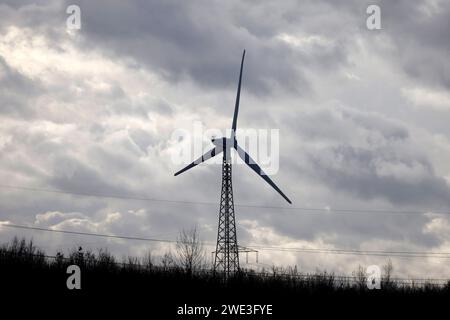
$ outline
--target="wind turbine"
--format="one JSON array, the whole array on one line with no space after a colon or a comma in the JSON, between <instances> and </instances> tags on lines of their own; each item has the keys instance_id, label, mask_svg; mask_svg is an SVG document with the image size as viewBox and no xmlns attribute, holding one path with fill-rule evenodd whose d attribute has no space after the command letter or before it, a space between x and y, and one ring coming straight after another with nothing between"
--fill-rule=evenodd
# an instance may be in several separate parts
<instances>
[{"instance_id":1,"label":"wind turbine","mask_svg":"<svg viewBox=\"0 0 450 320\"><path fill-rule=\"evenodd\" d=\"M174 174L176 176L223 152L222 171L222 185L219 218L218 231L214 265L214 271L223 272L226 277L239 270L239 250L236 233L235 217L232 184L231 148L235 148L240 158L254 171L279 193L288 203L292 203L289 199L251 157L248 153L239 146L236 139L237 118L238 118L243 67L245 55L245 49L242 56L235 107L230 137L214 138L210 141L216 146L210 150L187 166Z\"/></svg>"}]
</instances>

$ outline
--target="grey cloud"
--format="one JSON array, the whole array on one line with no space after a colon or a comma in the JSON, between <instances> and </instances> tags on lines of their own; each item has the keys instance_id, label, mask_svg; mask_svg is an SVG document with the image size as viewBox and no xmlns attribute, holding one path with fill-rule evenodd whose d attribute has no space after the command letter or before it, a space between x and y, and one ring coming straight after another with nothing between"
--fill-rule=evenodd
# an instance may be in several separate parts
<instances>
[{"instance_id":1,"label":"grey cloud","mask_svg":"<svg viewBox=\"0 0 450 320\"><path fill-rule=\"evenodd\" d=\"M59 37L64 31L67 16L65 12L67 6L63 6L64 2L56 0L20 0L16 1L12 0L3 0L0 4L0 15L2 18L0 21L0 30L8 28L12 26L31 28L55 39Z\"/></svg>"},{"instance_id":2,"label":"grey cloud","mask_svg":"<svg viewBox=\"0 0 450 320\"><path fill-rule=\"evenodd\" d=\"M130 131L130 136L133 141L142 151L142 152L147 153L147 148L153 144L156 140L149 132L142 129L135 129Z\"/></svg>"},{"instance_id":3,"label":"grey cloud","mask_svg":"<svg viewBox=\"0 0 450 320\"><path fill-rule=\"evenodd\" d=\"M410 135L408 131L404 125L389 119L385 118L373 113L371 114L369 113L355 112L355 110L346 110L342 110L343 123L351 123L353 131L358 126L365 129L369 132L376 132L383 136L383 138L390 142L394 141L408 143Z\"/></svg>"},{"instance_id":4,"label":"grey cloud","mask_svg":"<svg viewBox=\"0 0 450 320\"><path fill-rule=\"evenodd\" d=\"M383 30L379 33L389 38L394 47L384 52L392 61L393 67L399 67L408 75L426 86L433 87L450 88L450 46L446 36L450 31L450 23L448 17L450 13L450 4L446 1L379 1L382 13ZM376 44L373 49L380 50Z\"/></svg>"},{"instance_id":5,"label":"grey cloud","mask_svg":"<svg viewBox=\"0 0 450 320\"><path fill-rule=\"evenodd\" d=\"M56 189L68 190L73 192L90 193L92 194L99 193L99 189L106 194L116 194L124 191L123 188L119 188L109 181L105 179L95 170L86 165L84 165L76 161L71 167L72 167L70 171L66 169L61 168L61 174L55 173L48 179L47 184ZM58 167L62 165L62 161L57 161L57 165ZM67 159L65 161L71 161L73 160Z\"/></svg>"},{"instance_id":6,"label":"grey cloud","mask_svg":"<svg viewBox=\"0 0 450 320\"><path fill-rule=\"evenodd\" d=\"M399 68L408 75L424 85L437 87L450 88L450 45L446 35L450 32L450 22L448 18L450 11L450 3L446 1L412 1L404 0L392 1L388 0L368 1L332 1L326 0L319 3L316 8L326 3L329 9L331 19L336 19L336 24L327 24L321 29L328 33L339 34L338 38L342 39L342 33L357 32L364 35L370 46L370 50L377 51L389 59L393 68ZM373 4L379 5L381 10L382 31L369 31L366 27L366 8ZM340 20L339 30L326 28L330 26L337 27ZM390 45L386 47L384 42L386 38L390 41ZM308 25L317 28L313 23ZM317 22L322 24L322 18Z\"/></svg>"},{"instance_id":7,"label":"grey cloud","mask_svg":"<svg viewBox=\"0 0 450 320\"><path fill-rule=\"evenodd\" d=\"M326 182L339 190L357 194L364 198L384 197L394 204L403 205L416 205L421 207L446 208L450 203L450 188L444 179L435 175L430 163L421 161L417 159L411 159L400 157L392 153L392 150L386 150L380 149L370 150L343 145L329 150L323 150L321 157L312 157L311 162L314 166L315 172ZM409 181L406 175L405 179L390 175L380 175L377 171L377 165L380 161L406 167L413 171L415 165L425 172L420 178ZM328 154L329 158L323 155Z\"/></svg>"},{"instance_id":8,"label":"grey cloud","mask_svg":"<svg viewBox=\"0 0 450 320\"><path fill-rule=\"evenodd\" d=\"M19 116L23 118L31 118L34 114L29 110L28 105L33 97L36 97L38 93L42 88L38 81L32 80L28 78L16 70L10 67L4 59L4 58L0 56L0 112L3 114L7 114L13 116Z\"/></svg>"},{"instance_id":9,"label":"grey cloud","mask_svg":"<svg viewBox=\"0 0 450 320\"><path fill-rule=\"evenodd\" d=\"M444 179L436 174L433 166L425 150L415 142L405 125L397 121L391 120L374 113L366 113L350 108L335 107L322 109L309 113L303 113L296 117L284 120L297 131L299 141L306 141L325 145L318 149L305 147L297 151L305 161L302 167L292 164L292 159L286 159L288 168L292 166L292 170L298 170L312 179L317 179L331 188L367 199L380 197L395 205L414 205L424 208L445 208L450 202L450 188Z\"/></svg>"},{"instance_id":10,"label":"grey cloud","mask_svg":"<svg viewBox=\"0 0 450 320\"><path fill-rule=\"evenodd\" d=\"M235 87L239 68L239 62L242 49L246 48L248 53L245 69L245 86L251 92L263 94L271 91L274 85L301 94L308 91L309 87L302 70L307 69L312 64L332 69L345 62L345 48L339 45L332 51L327 53L319 48L311 55L294 50L272 38L256 36L256 28L265 29L265 17L261 16L258 25L254 19L251 34L244 18L236 19L232 18L241 5L234 3L228 4L215 2L213 6L210 2L198 1L183 3L166 1L102 2L83 1L79 4L82 8L84 25L81 34L86 38L86 46L90 49L99 48L98 44L105 48L122 56L130 56L167 79L175 82L188 76L204 87ZM280 33L287 22L283 21L279 29Z\"/></svg>"},{"instance_id":11,"label":"grey cloud","mask_svg":"<svg viewBox=\"0 0 450 320\"><path fill-rule=\"evenodd\" d=\"M423 234L422 230L423 226L429 219L420 216L402 215L394 217L383 214L364 214L363 210L359 213L344 215L331 212L327 215L311 213L305 213L301 211L295 212L277 210L271 214L264 214L270 212L270 210L263 210L258 217L258 221L261 225L273 228L280 234L286 235L293 239L315 241L328 237L333 238L333 244L337 247L350 247L368 240L396 242L405 246L412 244L427 247L431 247L439 245L440 241L435 235L427 234Z\"/></svg>"}]
</instances>

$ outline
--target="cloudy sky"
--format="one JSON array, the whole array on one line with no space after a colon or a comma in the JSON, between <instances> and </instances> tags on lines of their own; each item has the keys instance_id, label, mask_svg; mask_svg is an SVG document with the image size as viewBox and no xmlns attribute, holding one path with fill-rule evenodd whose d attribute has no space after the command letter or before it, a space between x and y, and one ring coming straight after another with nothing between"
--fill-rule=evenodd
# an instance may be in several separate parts
<instances>
[{"instance_id":1,"label":"cloudy sky","mask_svg":"<svg viewBox=\"0 0 450 320\"><path fill-rule=\"evenodd\" d=\"M293 207L327 209L323 211L289 210L263 207L286 207L290 205L243 164L234 166L233 186L236 205L256 205L256 207L236 206L240 244L290 247L392 251L450 252L450 216L432 212L450 212L450 41L450 2L442 0L400 1L201 1L122 1L0 0L0 224L17 224L56 229L172 239L183 229L197 225L204 242L215 243L221 173L218 164L203 165L175 178L172 174L181 168L172 158L182 141L173 138L173 133L180 128L193 133L193 124L201 122L204 128L228 129L231 124L240 60L243 48L247 49L238 126L242 128L280 129L279 170L272 178L293 201ZM91 248L108 247L115 255L141 255L150 250L156 255L170 249L164 244L86 237L13 229L0 225L0 242L7 242L14 234L31 238L50 253L80 245ZM284 252L260 250L258 267L270 265L297 265L303 272L324 269L348 274L360 265L385 264L387 257ZM391 258L398 276L449 277L448 258ZM187 204L80 196L28 190L23 188L54 190L67 192L203 202L212 204ZM374 2L381 7L381 30L366 29L366 7ZM66 8L73 3L81 7L81 30L68 30ZM202 143L205 150L213 145L205 138ZM332 209L354 209L345 214Z\"/></svg>"}]
</instances>

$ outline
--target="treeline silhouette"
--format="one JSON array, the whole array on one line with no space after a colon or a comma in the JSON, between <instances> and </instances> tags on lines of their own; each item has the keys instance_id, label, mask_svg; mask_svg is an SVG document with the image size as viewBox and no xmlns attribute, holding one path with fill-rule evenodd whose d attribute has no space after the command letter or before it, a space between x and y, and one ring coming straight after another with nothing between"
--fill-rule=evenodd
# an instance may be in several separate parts
<instances>
[{"instance_id":1,"label":"treeline silhouette","mask_svg":"<svg viewBox=\"0 0 450 320\"><path fill-rule=\"evenodd\" d=\"M167 253L157 261L149 254L142 258L130 257L119 261L104 248L95 252L81 248L75 248L66 255L59 253L53 256L48 255L31 241L16 238L0 247L0 270L4 276L0 287L15 290L50 290L54 292L69 292L66 285L68 265L76 265L80 267L82 288L79 292L126 291L140 292L149 290L172 295L188 296L194 292L199 292L207 297L214 292L235 293L244 296L282 296L329 295L374 295L378 294L399 296L448 295L450 291L450 282L439 284L424 280L407 282L394 279L391 275L392 265L388 262L381 283L381 290L371 290L367 288L364 268L360 267L351 277L338 276L332 273L320 272L309 274L298 273L297 268L274 268L258 271L246 269L225 281L221 274L216 274L201 260L201 250L191 248L197 246L198 242L189 242L189 237L185 233L184 242L180 241L175 254Z\"/></svg>"}]
</instances>

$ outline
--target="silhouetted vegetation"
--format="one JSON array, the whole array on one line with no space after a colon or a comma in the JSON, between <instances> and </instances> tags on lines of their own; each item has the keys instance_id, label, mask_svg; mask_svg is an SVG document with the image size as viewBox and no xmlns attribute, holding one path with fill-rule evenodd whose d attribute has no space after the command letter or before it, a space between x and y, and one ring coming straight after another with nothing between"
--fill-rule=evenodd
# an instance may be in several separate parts
<instances>
[{"instance_id":1,"label":"silhouetted vegetation","mask_svg":"<svg viewBox=\"0 0 450 320\"><path fill-rule=\"evenodd\" d=\"M74 249L67 255L58 252L55 256L48 256L31 241L16 238L0 247L0 267L3 275L7 275L2 282L2 288L26 290L47 290L69 292L66 286L67 275L66 270L69 265L78 265L82 271L82 292L89 292L117 290L157 290L162 294L189 296L194 291L202 291L206 296L213 292L235 292L242 296L287 295L292 296L319 295L377 295L378 291L385 295L445 295L449 293L450 285L439 285L430 283L398 283L391 278L392 262L386 264L382 282L382 290L367 290L365 277L361 267L353 277L344 277L325 272L310 274L299 273L296 268L274 268L260 272L245 270L226 281L219 275L212 273L210 269L205 268L204 256L201 252L197 236L183 232L180 237L185 246L179 246L176 255L167 253L157 264L150 253L143 258L129 257L119 261L105 249L95 253L81 248Z\"/></svg>"}]
</instances>

